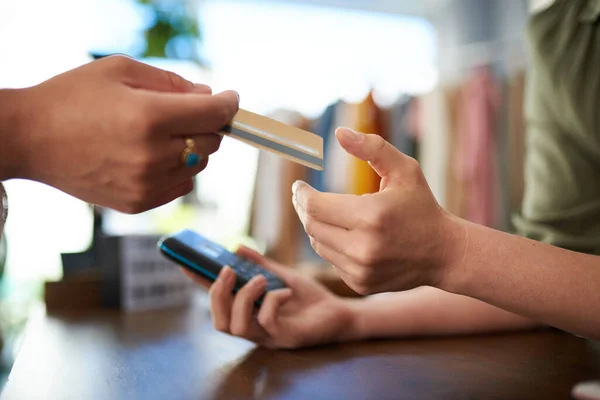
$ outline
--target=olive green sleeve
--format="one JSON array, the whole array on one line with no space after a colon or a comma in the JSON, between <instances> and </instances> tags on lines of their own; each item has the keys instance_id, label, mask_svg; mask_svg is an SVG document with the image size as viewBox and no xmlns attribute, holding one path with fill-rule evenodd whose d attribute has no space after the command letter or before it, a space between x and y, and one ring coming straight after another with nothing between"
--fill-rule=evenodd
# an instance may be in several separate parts
<instances>
[{"instance_id":1,"label":"olive green sleeve","mask_svg":"<svg viewBox=\"0 0 600 400\"><path fill-rule=\"evenodd\" d=\"M588 253L600 254L600 133L598 124L600 108L600 57L600 25L583 19L589 16L590 4L597 5L599 0L587 1L587 8L580 8L584 2L557 1L557 5L532 21L530 28L531 54L530 67L527 78L526 109L527 142L526 147L524 200L521 213L512 219L520 235L568 249Z\"/></svg>"}]
</instances>

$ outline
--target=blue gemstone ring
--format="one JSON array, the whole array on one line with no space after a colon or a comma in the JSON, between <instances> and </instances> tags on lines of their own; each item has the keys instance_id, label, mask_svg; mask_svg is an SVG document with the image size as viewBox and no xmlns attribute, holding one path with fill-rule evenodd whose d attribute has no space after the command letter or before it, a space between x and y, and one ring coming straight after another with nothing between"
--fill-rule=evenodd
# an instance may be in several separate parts
<instances>
[{"instance_id":1,"label":"blue gemstone ring","mask_svg":"<svg viewBox=\"0 0 600 400\"><path fill-rule=\"evenodd\" d=\"M201 159L196 153L196 148L194 139L188 137L185 141L186 146L183 151L181 155L181 161L186 167L191 168L199 164Z\"/></svg>"}]
</instances>

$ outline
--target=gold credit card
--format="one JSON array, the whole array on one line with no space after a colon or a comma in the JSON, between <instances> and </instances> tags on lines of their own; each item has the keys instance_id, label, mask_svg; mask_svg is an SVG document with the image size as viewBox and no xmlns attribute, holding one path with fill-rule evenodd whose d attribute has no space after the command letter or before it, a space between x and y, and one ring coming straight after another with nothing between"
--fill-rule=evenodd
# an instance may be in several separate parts
<instances>
[{"instance_id":1,"label":"gold credit card","mask_svg":"<svg viewBox=\"0 0 600 400\"><path fill-rule=\"evenodd\" d=\"M229 136L262 150L266 150L301 164L317 170L324 170L323 139L318 135L245 110L240 109L230 124L224 127L219 133L223 135Z\"/></svg>"}]
</instances>

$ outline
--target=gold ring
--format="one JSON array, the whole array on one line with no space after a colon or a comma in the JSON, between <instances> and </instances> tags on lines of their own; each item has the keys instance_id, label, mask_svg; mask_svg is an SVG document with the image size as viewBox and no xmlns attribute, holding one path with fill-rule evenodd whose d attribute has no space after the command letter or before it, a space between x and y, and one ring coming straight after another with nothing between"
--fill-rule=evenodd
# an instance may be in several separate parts
<instances>
[{"instance_id":1,"label":"gold ring","mask_svg":"<svg viewBox=\"0 0 600 400\"><path fill-rule=\"evenodd\" d=\"M186 146L182 152L181 156L181 160L184 165L189 168L196 166L200 161L200 157L196 153L196 148L195 141L189 137L185 139L185 146Z\"/></svg>"}]
</instances>

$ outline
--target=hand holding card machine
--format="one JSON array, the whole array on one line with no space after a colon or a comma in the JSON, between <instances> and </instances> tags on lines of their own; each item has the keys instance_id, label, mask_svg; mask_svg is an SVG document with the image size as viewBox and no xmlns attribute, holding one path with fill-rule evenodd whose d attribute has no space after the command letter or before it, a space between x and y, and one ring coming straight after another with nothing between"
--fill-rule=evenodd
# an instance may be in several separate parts
<instances>
[{"instance_id":1,"label":"hand holding card machine","mask_svg":"<svg viewBox=\"0 0 600 400\"><path fill-rule=\"evenodd\" d=\"M223 247L190 230L184 230L178 233L161 238L158 244L159 250L167 257L189 270L214 283L222 268L226 266L231 267L237 276L234 293L240 289L256 275L261 274L267 279L266 291L281 289L286 287L285 283L271 272L256 264L228 251ZM262 298L258 300L259 305Z\"/></svg>"}]
</instances>

